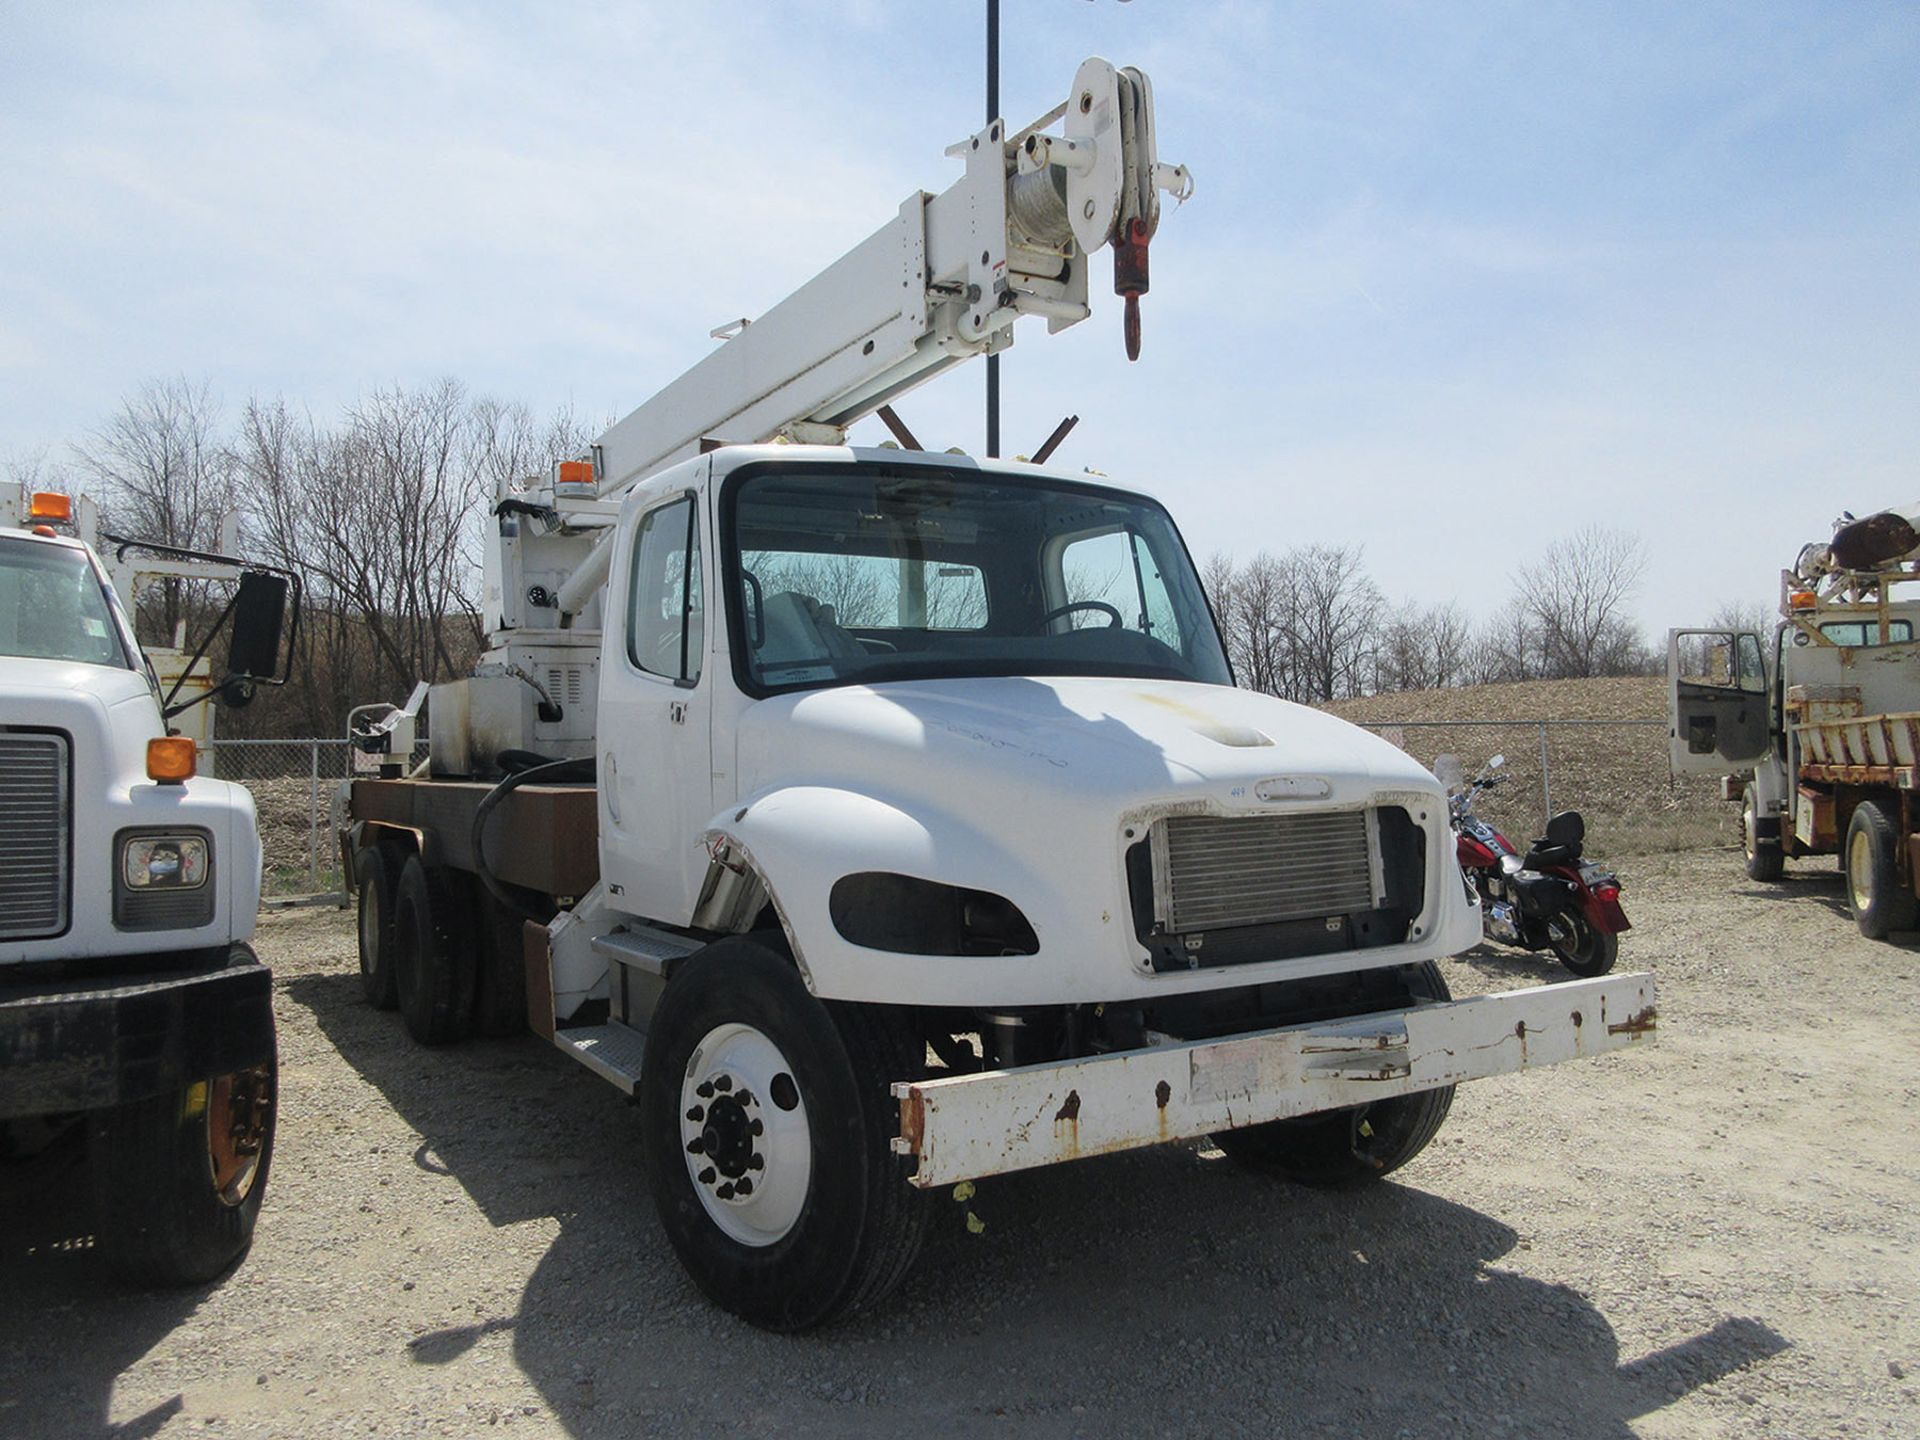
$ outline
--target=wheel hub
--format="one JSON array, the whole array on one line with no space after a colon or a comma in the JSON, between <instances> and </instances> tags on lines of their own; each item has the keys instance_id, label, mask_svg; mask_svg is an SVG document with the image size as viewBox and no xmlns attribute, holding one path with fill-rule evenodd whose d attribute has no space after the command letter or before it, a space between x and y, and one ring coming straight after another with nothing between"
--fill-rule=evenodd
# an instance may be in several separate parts
<instances>
[{"instance_id":1,"label":"wheel hub","mask_svg":"<svg viewBox=\"0 0 1920 1440\"><path fill-rule=\"evenodd\" d=\"M681 1136L689 1173L703 1208L724 1233L746 1245L772 1245L790 1231L804 1205L811 1178L811 1142L807 1115L786 1058L768 1035L747 1025L726 1025L711 1031L692 1052L682 1085Z\"/></svg>"},{"instance_id":2,"label":"wheel hub","mask_svg":"<svg viewBox=\"0 0 1920 1440\"><path fill-rule=\"evenodd\" d=\"M263 1065L216 1079L209 1085L207 1123L209 1156L216 1190L225 1203L238 1206L251 1191L265 1143L273 1101L270 1067Z\"/></svg>"}]
</instances>

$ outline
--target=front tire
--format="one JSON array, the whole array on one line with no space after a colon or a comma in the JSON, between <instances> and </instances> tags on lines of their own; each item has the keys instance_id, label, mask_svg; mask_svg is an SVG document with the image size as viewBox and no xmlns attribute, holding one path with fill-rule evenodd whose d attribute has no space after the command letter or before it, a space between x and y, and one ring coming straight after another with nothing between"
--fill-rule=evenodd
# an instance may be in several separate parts
<instances>
[{"instance_id":1,"label":"front tire","mask_svg":"<svg viewBox=\"0 0 1920 1440\"><path fill-rule=\"evenodd\" d=\"M1414 1158L1435 1136L1450 1110L1455 1086L1445 1086L1344 1109L1214 1133L1211 1138L1232 1161L1254 1171L1276 1174L1297 1183L1324 1188L1353 1188L1377 1181ZM1413 999L1445 1002L1452 996L1436 964L1427 961L1416 968L1407 987Z\"/></svg>"},{"instance_id":2,"label":"front tire","mask_svg":"<svg viewBox=\"0 0 1920 1440\"><path fill-rule=\"evenodd\" d=\"M1615 934L1598 930L1586 914L1576 908L1557 917L1555 923L1564 930L1564 937L1556 935L1550 937L1551 948L1564 967L1576 976L1591 978L1611 972L1617 960L1618 939Z\"/></svg>"},{"instance_id":3,"label":"front tire","mask_svg":"<svg viewBox=\"0 0 1920 1440\"><path fill-rule=\"evenodd\" d=\"M187 1287L212 1281L233 1267L250 1248L270 1169L277 1111L277 1060L271 1055L258 1066L106 1110L94 1122L93 1171L103 1248L113 1272L134 1284Z\"/></svg>"},{"instance_id":4,"label":"front tire","mask_svg":"<svg viewBox=\"0 0 1920 1440\"><path fill-rule=\"evenodd\" d=\"M904 1161L890 1153L898 1116L888 1085L923 1073L925 1048L900 1011L888 1007L822 1003L810 996L788 960L754 940L728 938L703 949L674 974L653 1016L638 1095L647 1171L663 1227L688 1274L712 1301L762 1329L796 1332L830 1322L876 1303L897 1285L919 1250L929 1214L924 1195L908 1186Z\"/></svg>"},{"instance_id":5,"label":"front tire","mask_svg":"<svg viewBox=\"0 0 1920 1440\"><path fill-rule=\"evenodd\" d=\"M1747 783L1743 793L1741 819L1742 839L1746 874L1753 880L1767 882L1779 880L1784 873L1784 854L1779 838L1764 839L1758 835L1759 805L1755 784Z\"/></svg>"},{"instance_id":6,"label":"front tire","mask_svg":"<svg viewBox=\"0 0 1920 1440\"><path fill-rule=\"evenodd\" d=\"M1870 939L1885 939L1891 931L1913 929L1920 906L1900 869L1896 830L1881 807L1871 801L1857 804L1850 821L1845 850L1849 904L1861 934Z\"/></svg>"}]
</instances>

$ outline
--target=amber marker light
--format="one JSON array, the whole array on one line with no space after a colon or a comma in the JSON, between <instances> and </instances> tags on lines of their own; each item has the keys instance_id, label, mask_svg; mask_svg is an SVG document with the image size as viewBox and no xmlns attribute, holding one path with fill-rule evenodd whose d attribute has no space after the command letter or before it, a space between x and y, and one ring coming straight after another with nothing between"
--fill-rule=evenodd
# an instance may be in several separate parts
<instances>
[{"instance_id":1,"label":"amber marker light","mask_svg":"<svg viewBox=\"0 0 1920 1440\"><path fill-rule=\"evenodd\" d=\"M189 736L167 736L150 739L147 750L147 773L150 779L162 784L181 784L195 775L197 762L195 742Z\"/></svg>"},{"instance_id":2,"label":"amber marker light","mask_svg":"<svg viewBox=\"0 0 1920 1440\"><path fill-rule=\"evenodd\" d=\"M57 492L33 492L29 504L29 518L36 521L63 523L72 523L72 501L69 495Z\"/></svg>"}]
</instances>

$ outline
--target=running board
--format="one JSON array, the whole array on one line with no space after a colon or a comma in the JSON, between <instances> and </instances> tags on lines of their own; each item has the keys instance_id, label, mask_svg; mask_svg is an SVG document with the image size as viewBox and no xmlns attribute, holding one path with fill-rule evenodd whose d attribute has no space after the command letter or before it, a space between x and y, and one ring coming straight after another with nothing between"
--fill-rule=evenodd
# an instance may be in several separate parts
<instances>
[{"instance_id":1,"label":"running board","mask_svg":"<svg viewBox=\"0 0 1920 1440\"><path fill-rule=\"evenodd\" d=\"M918 1161L911 1183L923 1188L1377 1101L1395 1096L1649 1043L1656 1028L1655 987L1650 973L1600 977L1205 1041L1174 1043L1102 1056L893 1085L901 1122L893 1149Z\"/></svg>"},{"instance_id":2,"label":"running board","mask_svg":"<svg viewBox=\"0 0 1920 1440\"><path fill-rule=\"evenodd\" d=\"M613 931L593 938L591 948L598 955L663 979L677 962L705 947L708 942L629 921Z\"/></svg>"},{"instance_id":3,"label":"running board","mask_svg":"<svg viewBox=\"0 0 1920 1440\"><path fill-rule=\"evenodd\" d=\"M558 1030L553 1037L555 1045L631 1096L638 1086L646 1042L645 1034L621 1023L612 1023Z\"/></svg>"}]
</instances>

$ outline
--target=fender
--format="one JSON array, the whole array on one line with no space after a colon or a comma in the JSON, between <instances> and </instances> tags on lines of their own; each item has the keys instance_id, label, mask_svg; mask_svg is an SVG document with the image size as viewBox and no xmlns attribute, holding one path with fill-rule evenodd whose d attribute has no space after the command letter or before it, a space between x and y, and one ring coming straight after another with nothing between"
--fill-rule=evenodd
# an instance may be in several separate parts
<instances>
[{"instance_id":1,"label":"fender","mask_svg":"<svg viewBox=\"0 0 1920 1440\"><path fill-rule=\"evenodd\" d=\"M1060 914L1063 897L1056 884L975 827L920 805L912 814L880 797L838 787L794 786L767 791L714 817L704 836L711 862L694 919L698 927L740 931L752 928L771 904L810 991L821 997L900 1003L971 1004L994 990L995 971L1016 994L1039 976L1035 956L968 956L908 954L871 949L844 939L832 919L829 900L835 883L848 875L878 871L1001 895L1022 910L1045 949L1048 920Z\"/></svg>"}]
</instances>

